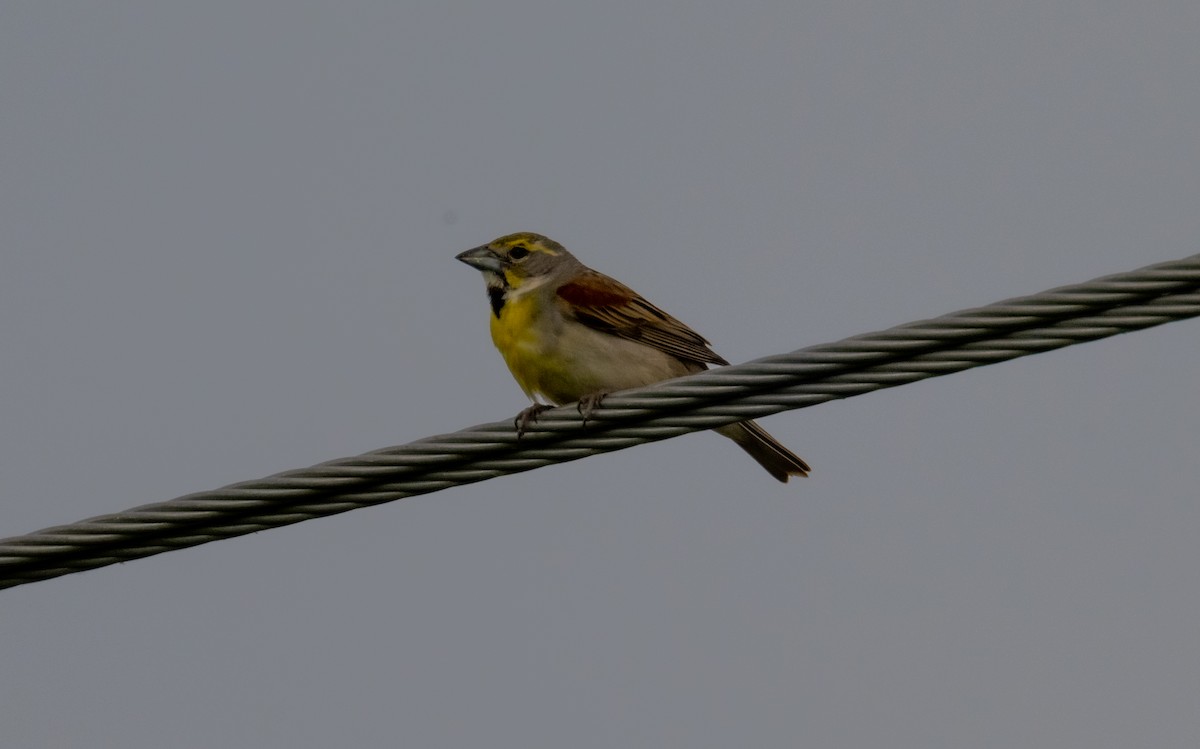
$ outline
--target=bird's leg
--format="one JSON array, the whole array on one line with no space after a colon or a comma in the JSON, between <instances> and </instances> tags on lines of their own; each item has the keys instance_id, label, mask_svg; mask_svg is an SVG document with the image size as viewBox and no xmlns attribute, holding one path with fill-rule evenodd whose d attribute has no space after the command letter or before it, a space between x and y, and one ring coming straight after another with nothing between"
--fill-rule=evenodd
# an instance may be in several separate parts
<instances>
[{"instance_id":1,"label":"bird's leg","mask_svg":"<svg viewBox=\"0 0 1200 749\"><path fill-rule=\"evenodd\" d=\"M608 391L598 391L581 397L577 406L578 411L582 417L585 427L588 420L599 406L608 394Z\"/></svg>"},{"instance_id":2,"label":"bird's leg","mask_svg":"<svg viewBox=\"0 0 1200 749\"><path fill-rule=\"evenodd\" d=\"M514 419L514 423L517 433L518 440L523 436L529 425L536 422L540 413L553 407L552 406L535 402L534 404L520 412Z\"/></svg>"}]
</instances>

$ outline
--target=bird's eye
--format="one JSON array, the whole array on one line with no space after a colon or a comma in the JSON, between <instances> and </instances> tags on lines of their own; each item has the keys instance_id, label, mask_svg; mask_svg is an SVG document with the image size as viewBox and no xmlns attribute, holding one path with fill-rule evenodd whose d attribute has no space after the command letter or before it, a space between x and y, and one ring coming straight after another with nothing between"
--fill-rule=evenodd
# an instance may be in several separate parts
<instances>
[{"instance_id":1,"label":"bird's eye","mask_svg":"<svg viewBox=\"0 0 1200 749\"><path fill-rule=\"evenodd\" d=\"M512 260L520 260L529 255L529 250L523 246L514 246L509 252L509 258Z\"/></svg>"}]
</instances>

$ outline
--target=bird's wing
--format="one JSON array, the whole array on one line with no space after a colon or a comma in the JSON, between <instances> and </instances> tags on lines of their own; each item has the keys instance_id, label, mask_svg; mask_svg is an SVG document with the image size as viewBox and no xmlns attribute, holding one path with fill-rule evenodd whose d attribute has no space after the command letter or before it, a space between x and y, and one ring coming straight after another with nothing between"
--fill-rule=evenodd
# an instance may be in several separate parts
<instances>
[{"instance_id":1,"label":"bird's wing","mask_svg":"<svg viewBox=\"0 0 1200 749\"><path fill-rule=\"evenodd\" d=\"M710 349L706 340L690 328L647 301L627 286L598 272L588 269L555 290L565 313L582 323L597 330L639 342L686 361L724 365L729 363Z\"/></svg>"}]
</instances>

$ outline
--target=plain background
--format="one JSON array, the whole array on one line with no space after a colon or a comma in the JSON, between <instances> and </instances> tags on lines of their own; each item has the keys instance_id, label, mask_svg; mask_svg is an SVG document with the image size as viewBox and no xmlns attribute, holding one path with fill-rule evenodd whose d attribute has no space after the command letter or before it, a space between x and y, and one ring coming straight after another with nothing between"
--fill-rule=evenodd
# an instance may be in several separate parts
<instances>
[{"instance_id":1,"label":"plain background","mask_svg":"<svg viewBox=\"0 0 1200 749\"><path fill-rule=\"evenodd\" d=\"M699 330L737 362L1196 253L1200 233L1200 3L1180 2L368 2L114 2L4 2L0 20L0 535L13 535L506 417L526 404L488 340L483 282L453 254L513 230L543 231ZM1195 747L1200 728L1198 489L1200 323L1186 322L766 419L766 426L815 466L812 478L780 486L726 441L703 434L0 592L0 744L23 749L181 747Z\"/></svg>"}]
</instances>

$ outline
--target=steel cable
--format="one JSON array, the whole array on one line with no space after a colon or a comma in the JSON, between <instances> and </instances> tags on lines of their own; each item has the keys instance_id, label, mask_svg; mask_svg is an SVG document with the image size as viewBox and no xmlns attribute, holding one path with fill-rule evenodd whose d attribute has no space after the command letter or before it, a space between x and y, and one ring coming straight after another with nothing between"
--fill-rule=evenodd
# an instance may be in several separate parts
<instances>
[{"instance_id":1,"label":"steel cable","mask_svg":"<svg viewBox=\"0 0 1200 749\"><path fill-rule=\"evenodd\" d=\"M753 418L873 391L1200 315L1200 255L855 337L609 396L585 426L574 407L547 410L520 441L510 420L502 421L150 505L0 541L0 589L417 495Z\"/></svg>"}]
</instances>

